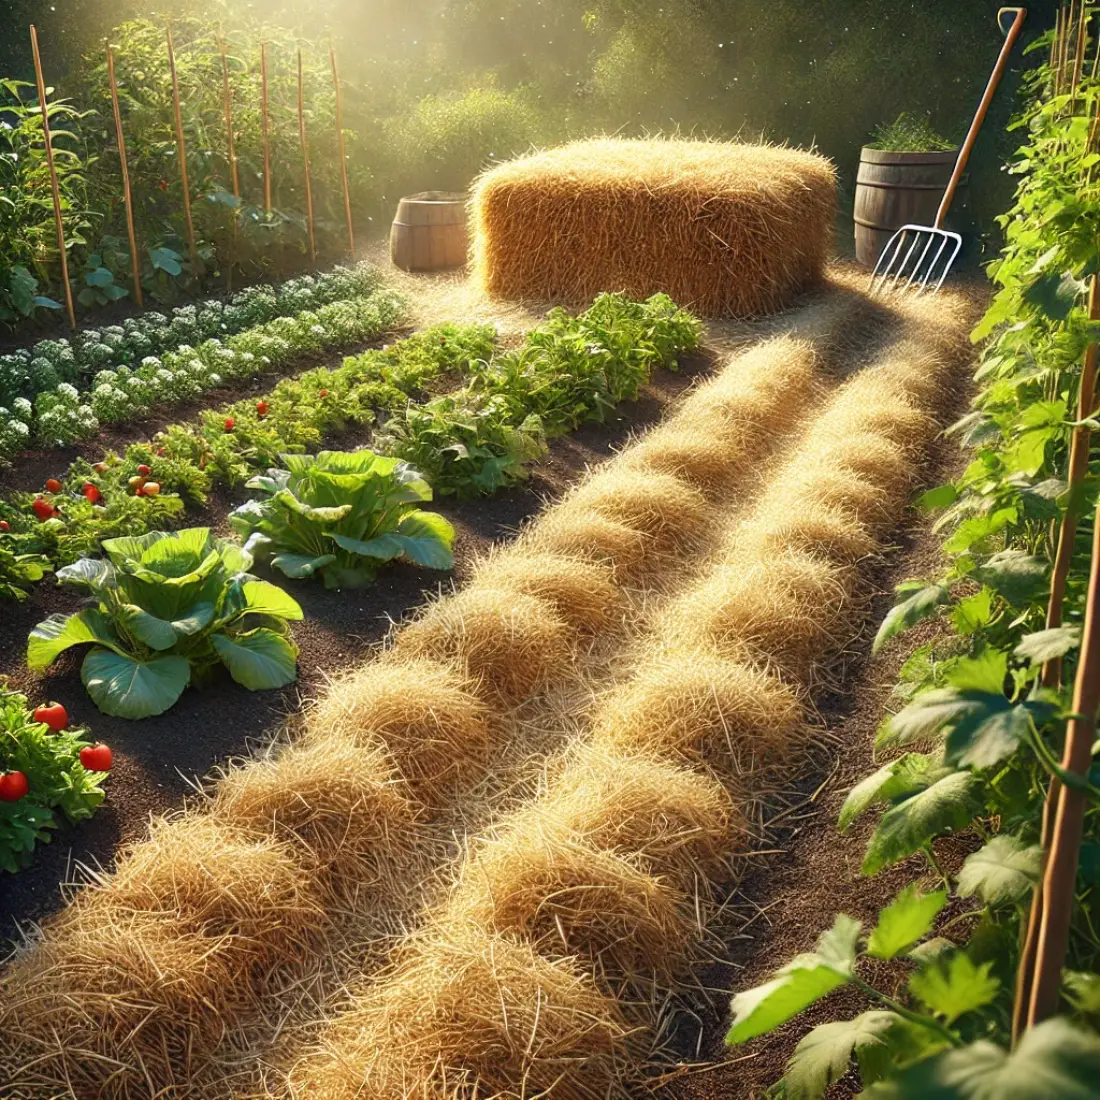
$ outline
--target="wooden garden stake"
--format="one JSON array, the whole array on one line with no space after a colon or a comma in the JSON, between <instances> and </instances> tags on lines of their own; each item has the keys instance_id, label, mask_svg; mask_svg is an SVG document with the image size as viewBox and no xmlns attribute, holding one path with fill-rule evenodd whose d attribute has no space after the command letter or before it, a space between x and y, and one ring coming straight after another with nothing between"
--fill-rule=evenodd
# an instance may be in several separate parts
<instances>
[{"instance_id":1,"label":"wooden garden stake","mask_svg":"<svg viewBox=\"0 0 1100 1100\"><path fill-rule=\"evenodd\" d=\"M315 264L317 258L309 156L304 111L303 72L302 53L299 47L297 54L297 74L298 78L297 101L300 139L303 159L308 230L311 259Z\"/></svg>"},{"instance_id":2,"label":"wooden garden stake","mask_svg":"<svg viewBox=\"0 0 1100 1100\"><path fill-rule=\"evenodd\" d=\"M140 263L135 228L125 140L122 123L115 71L113 47L107 43L107 64L122 179L127 227L135 300L139 308L143 308L143 294L140 276Z\"/></svg>"},{"instance_id":3,"label":"wooden garden stake","mask_svg":"<svg viewBox=\"0 0 1100 1100\"><path fill-rule=\"evenodd\" d=\"M174 45L170 22L167 28L167 42L172 88L175 129L183 197L183 205L188 237L188 241L193 277L198 275L198 261L196 243L191 208L185 139L183 127L178 78L174 55Z\"/></svg>"},{"instance_id":4,"label":"wooden garden stake","mask_svg":"<svg viewBox=\"0 0 1100 1100\"><path fill-rule=\"evenodd\" d=\"M218 42L222 68L223 103L227 141L227 155L231 176L231 185L234 197L239 202L240 196L239 175L235 147L235 137L233 127L232 104L226 41L219 35ZM232 290L232 280L236 254L237 222L237 208L232 211L231 234L231 254L226 265L226 280L228 289Z\"/></svg>"},{"instance_id":5,"label":"wooden garden stake","mask_svg":"<svg viewBox=\"0 0 1100 1100\"><path fill-rule=\"evenodd\" d=\"M264 190L265 210L269 215L272 210L270 146L269 131L269 116L267 61L266 42L261 41L260 48L261 72L261 104L262 126L264 169Z\"/></svg>"},{"instance_id":6,"label":"wooden garden stake","mask_svg":"<svg viewBox=\"0 0 1100 1100\"><path fill-rule=\"evenodd\" d=\"M219 47L222 65L223 91L223 101L227 140L227 153L230 169L232 190L235 198L240 199L239 174L235 146L235 139L233 127L231 94L226 44L223 38L219 37Z\"/></svg>"},{"instance_id":7,"label":"wooden garden stake","mask_svg":"<svg viewBox=\"0 0 1100 1100\"><path fill-rule=\"evenodd\" d=\"M330 58L335 94L335 112L344 199L349 254L354 255L355 248L344 135L342 120L342 96L334 45L330 41Z\"/></svg>"},{"instance_id":8,"label":"wooden garden stake","mask_svg":"<svg viewBox=\"0 0 1100 1100\"><path fill-rule=\"evenodd\" d=\"M49 123L45 84L41 62L36 27L31 24L30 31L38 97L41 115L48 171L50 177L57 241L59 250L67 313L71 328L76 329L75 312L71 286L69 280L67 259L62 218L59 184L53 154Z\"/></svg>"},{"instance_id":9,"label":"wooden garden stake","mask_svg":"<svg viewBox=\"0 0 1100 1100\"><path fill-rule=\"evenodd\" d=\"M1042 910L1027 1025L1033 1026L1054 1015L1058 1008L1062 969L1067 951L1086 806L1085 790L1059 784L1057 808L1042 886ZM1090 768L1100 706L1100 521L1100 509L1098 505L1079 662L1061 766L1064 771L1085 779Z\"/></svg>"}]
</instances>

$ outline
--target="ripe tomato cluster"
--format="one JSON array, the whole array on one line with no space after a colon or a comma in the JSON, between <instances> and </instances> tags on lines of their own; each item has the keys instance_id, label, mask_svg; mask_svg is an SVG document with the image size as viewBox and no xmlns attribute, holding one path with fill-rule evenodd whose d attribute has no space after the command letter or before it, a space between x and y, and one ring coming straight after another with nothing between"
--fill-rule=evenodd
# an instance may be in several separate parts
<instances>
[{"instance_id":1,"label":"ripe tomato cluster","mask_svg":"<svg viewBox=\"0 0 1100 1100\"><path fill-rule=\"evenodd\" d=\"M22 771L12 770L0 774L0 802L14 803L23 799L30 791L29 779ZM93 772L109 772L112 766L112 750L105 744L85 745L79 752L79 759L82 766ZM69 720L65 707L56 701L36 708L32 715L34 720L44 724L55 733L67 728Z\"/></svg>"}]
</instances>

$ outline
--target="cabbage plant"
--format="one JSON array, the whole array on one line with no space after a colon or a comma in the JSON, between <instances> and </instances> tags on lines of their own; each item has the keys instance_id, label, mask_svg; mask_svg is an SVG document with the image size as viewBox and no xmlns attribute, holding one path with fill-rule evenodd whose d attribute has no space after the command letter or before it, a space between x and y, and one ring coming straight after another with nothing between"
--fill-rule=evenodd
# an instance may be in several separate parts
<instances>
[{"instance_id":1,"label":"cabbage plant","mask_svg":"<svg viewBox=\"0 0 1100 1100\"><path fill-rule=\"evenodd\" d=\"M454 527L441 515L421 510L417 505L432 498L432 489L416 469L399 460L362 450L354 452L322 452L316 455L282 455L285 469L274 469L247 482L248 487L266 492L266 498L247 502L230 515L230 526L247 538L246 549L256 555L269 555L272 565L291 578L300 579L319 574L327 588L357 588L373 582L379 566L400 558L433 569L449 569L453 564Z\"/></svg>"},{"instance_id":2,"label":"cabbage plant","mask_svg":"<svg viewBox=\"0 0 1100 1100\"><path fill-rule=\"evenodd\" d=\"M275 689L295 681L297 652L287 621L303 618L299 604L279 588L248 573L254 557L239 545L213 537L207 527L104 540L105 559L82 559L56 572L59 581L86 590L96 603L72 615L54 614L36 626L29 636L28 663L31 669L45 669L64 651L77 645L92 644L82 663L82 679L96 706L107 714L136 720L169 710L190 683L200 683L221 663L236 682L251 690Z\"/></svg>"}]
</instances>

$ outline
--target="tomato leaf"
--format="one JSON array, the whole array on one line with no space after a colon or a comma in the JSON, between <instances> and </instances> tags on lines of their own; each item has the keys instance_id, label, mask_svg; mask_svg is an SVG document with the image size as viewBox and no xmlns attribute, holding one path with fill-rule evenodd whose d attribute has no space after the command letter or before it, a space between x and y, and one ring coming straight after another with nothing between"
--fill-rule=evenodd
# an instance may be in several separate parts
<instances>
[{"instance_id":1,"label":"tomato leaf","mask_svg":"<svg viewBox=\"0 0 1100 1100\"><path fill-rule=\"evenodd\" d=\"M1007 834L1002 834L992 838L986 845L966 858L958 874L958 891L961 896L979 895L988 905L1011 904L1023 901L1039 881L1041 861L1041 850L1038 845L1026 845L1017 837Z\"/></svg>"},{"instance_id":2,"label":"tomato leaf","mask_svg":"<svg viewBox=\"0 0 1100 1100\"><path fill-rule=\"evenodd\" d=\"M788 1064L783 1080L787 1100L817 1100L824 1096L826 1089L847 1073L853 1055L867 1056L871 1047L886 1049L885 1037L901 1018L889 1011L868 1011L851 1020L831 1022L815 1027L798 1044Z\"/></svg>"},{"instance_id":3,"label":"tomato leaf","mask_svg":"<svg viewBox=\"0 0 1100 1100\"><path fill-rule=\"evenodd\" d=\"M958 951L945 960L941 959L915 972L909 979L909 989L929 1010L945 1018L948 1025L964 1014L983 1007L993 1001L1000 987L1000 980L990 974L994 964L992 960L977 966L965 952Z\"/></svg>"},{"instance_id":4,"label":"tomato leaf","mask_svg":"<svg viewBox=\"0 0 1100 1100\"><path fill-rule=\"evenodd\" d=\"M947 902L948 896L946 891L938 891L926 894L921 893L916 883L912 883L898 894L894 901L880 912L878 921L867 943L867 953L877 958L888 960L904 953L932 929L936 917Z\"/></svg>"}]
</instances>

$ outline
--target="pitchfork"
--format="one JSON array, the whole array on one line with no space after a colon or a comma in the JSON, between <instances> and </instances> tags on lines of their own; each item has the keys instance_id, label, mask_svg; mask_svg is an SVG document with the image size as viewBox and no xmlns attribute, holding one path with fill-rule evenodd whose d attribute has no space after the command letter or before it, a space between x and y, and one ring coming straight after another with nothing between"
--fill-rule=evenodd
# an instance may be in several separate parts
<instances>
[{"instance_id":1,"label":"pitchfork","mask_svg":"<svg viewBox=\"0 0 1100 1100\"><path fill-rule=\"evenodd\" d=\"M872 274L871 292L915 288L918 293L928 289L934 292L942 286L962 247L962 238L958 233L942 228L971 152L1024 21L1027 9L1007 7L999 10L997 17L998 25L1006 37L956 162L932 226L904 225L893 234L880 255ZM1004 21L1005 15L1015 15L1006 32Z\"/></svg>"}]
</instances>

